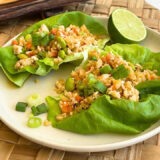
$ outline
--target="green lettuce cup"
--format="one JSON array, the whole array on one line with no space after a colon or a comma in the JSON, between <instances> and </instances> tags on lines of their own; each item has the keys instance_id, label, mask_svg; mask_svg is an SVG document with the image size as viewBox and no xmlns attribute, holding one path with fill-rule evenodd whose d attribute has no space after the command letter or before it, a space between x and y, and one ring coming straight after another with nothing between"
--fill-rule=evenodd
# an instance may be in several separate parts
<instances>
[{"instance_id":1,"label":"green lettuce cup","mask_svg":"<svg viewBox=\"0 0 160 160\"><path fill-rule=\"evenodd\" d=\"M57 70L62 63L72 62L73 61L81 60L84 58L83 57L82 53L77 54L73 55L69 55L65 56L63 54L63 58L61 62L57 64L53 63L53 58L50 58L46 57L36 61L37 68L36 66L36 68L32 66L26 66L19 70L15 69L15 65L18 60L17 56L14 54L12 45L7 47L1 48L0 49L0 65L5 74L11 82L20 87L22 86L24 82L29 76L29 75L33 74L41 76L44 76L49 73L52 69ZM42 24L45 24L48 28L49 29L55 28L61 25L65 27L67 27L72 24L72 25L79 26L85 25L90 32L91 33L95 35L99 35L108 36L107 30L102 22L90 16L80 12L76 11L72 12L69 12L57 15L41 21L35 24L28 28L22 33L21 33L17 39L18 39L23 36L23 37L27 37L27 39L31 38L27 36L29 34L33 36L35 30L38 30ZM42 44L45 45L46 43L46 39L44 43ZM39 41L39 38L34 41Z\"/></svg>"}]
</instances>

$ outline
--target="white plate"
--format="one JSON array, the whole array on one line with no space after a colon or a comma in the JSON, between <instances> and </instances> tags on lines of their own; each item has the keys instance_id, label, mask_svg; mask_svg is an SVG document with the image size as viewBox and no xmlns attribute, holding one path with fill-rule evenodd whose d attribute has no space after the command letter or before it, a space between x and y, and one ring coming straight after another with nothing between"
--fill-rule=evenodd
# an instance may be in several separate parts
<instances>
[{"instance_id":1,"label":"white plate","mask_svg":"<svg viewBox=\"0 0 160 160\"><path fill-rule=\"evenodd\" d=\"M28 118L28 111L26 114L17 112L15 110L15 106L16 102L21 101L25 101L28 96L34 93L38 93L44 98L49 95L55 95L54 88L55 81L59 79L67 77L73 68L73 66L69 65L64 65L61 69L57 71L53 71L46 76L42 77L33 76L27 80L22 88L18 88L11 84L7 79L4 74L0 71L1 78L0 79L0 113L1 119L6 125L19 134L24 137L30 140L43 145L54 148L63 150L79 152L91 152L111 150L120 148L135 144L144 140L160 132L159 121L150 128L144 132L140 134L134 135L122 135L118 134L108 133L93 135L82 135L69 132L57 129L50 127L45 127L43 126L39 128L35 129L31 129L26 126L26 122ZM148 30L148 35L146 39L142 44L148 47L154 51L160 51L160 44L159 46L160 38L160 34L150 29L146 29ZM105 23L107 23L107 18L98 18ZM35 78L39 78L39 83L34 83ZM4 46L10 45L11 41L10 41ZM42 118L45 119L45 115L42 115Z\"/></svg>"}]
</instances>

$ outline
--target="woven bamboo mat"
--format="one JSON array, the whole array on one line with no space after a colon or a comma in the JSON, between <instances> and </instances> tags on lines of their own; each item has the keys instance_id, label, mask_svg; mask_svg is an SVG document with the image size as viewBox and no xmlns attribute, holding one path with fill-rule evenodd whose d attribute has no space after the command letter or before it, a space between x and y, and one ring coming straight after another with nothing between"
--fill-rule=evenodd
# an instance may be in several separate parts
<instances>
[{"instance_id":1,"label":"woven bamboo mat","mask_svg":"<svg viewBox=\"0 0 160 160\"><path fill-rule=\"evenodd\" d=\"M117 150L105 152L93 153L78 153L66 152L48 148L42 146L34 143L21 137L12 131L0 121L0 160L160 160L160 134L157 135L143 142L133 146ZM91 0L85 3L80 3L73 6L63 8L63 10L79 10L92 15L98 15L107 16L111 13L113 9L121 7L127 8L133 12L142 19L145 24L146 25L152 28L160 31L160 12L144 2L144 0ZM23 18L19 18L7 21L0 22L0 47L11 38L22 31L26 28L40 19L40 14L32 16L23 16Z\"/></svg>"}]
</instances>

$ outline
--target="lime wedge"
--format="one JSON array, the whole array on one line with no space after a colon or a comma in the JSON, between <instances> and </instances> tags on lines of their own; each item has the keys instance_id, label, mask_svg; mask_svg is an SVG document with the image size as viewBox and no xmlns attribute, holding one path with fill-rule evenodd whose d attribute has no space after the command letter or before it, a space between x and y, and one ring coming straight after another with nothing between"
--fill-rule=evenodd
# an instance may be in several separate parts
<instances>
[{"instance_id":1,"label":"lime wedge","mask_svg":"<svg viewBox=\"0 0 160 160\"><path fill-rule=\"evenodd\" d=\"M147 34L146 28L145 27L142 21L133 13L125 9L121 9L121 8L113 11L109 18L108 25L108 31L113 42L120 43L138 43L143 40L144 40Z\"/></svg>"}]
</instances>

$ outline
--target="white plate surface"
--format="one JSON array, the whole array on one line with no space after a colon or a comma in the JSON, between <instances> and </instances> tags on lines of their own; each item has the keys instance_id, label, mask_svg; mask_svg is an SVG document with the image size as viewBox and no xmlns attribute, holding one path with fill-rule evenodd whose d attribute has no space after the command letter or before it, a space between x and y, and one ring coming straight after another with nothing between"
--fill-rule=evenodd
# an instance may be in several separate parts
<instances>
[{"instance_id":1,"label":"white plate surface","mask_svg":"<svg viewBox=\"0 0 160 160\"><path fill-rule=\"evenodd\" d=\"M4 75L0 69L1 78L0 79L0 115L1 119L6 125L19 134L24 137L30 140L43 145L54 148L68 151L79 152L93 152L111 150L120 148L135 144L144 140L160 132L159 121L150 128L144 132L140 134L136 135L124 135L109 133L94 135L82 135L69 132L57 129L50 127L45 127L43 126L39 128L35 129L31 129L26 126L26 122L28 118L29 110L25 113L20 113L15 111L15 104L19 101L26 101L28 96L34 93L38 93L44 98L49 95L52 96L57 94L54 91L54 85L56 81L61 78L66 78L74 67L71 65L66 65L61 67L61 69L57 71L53 71L44 77L33 76L27 80L22 88L18 88L11 84ZM146 29L148 30L148 35L146 39L142 44L146 46L155 52L160 51L160 44L159 46L160 38L160 34L150 29ZM107 23L107 18L97 18L106 23ZM34 81L35 79L39 79L39 83L36 84ZM41 115L42 119L45 119L46 115ZM10 41L4 46L10 45L11 41Z\"/></svg>"}]
</instances>

